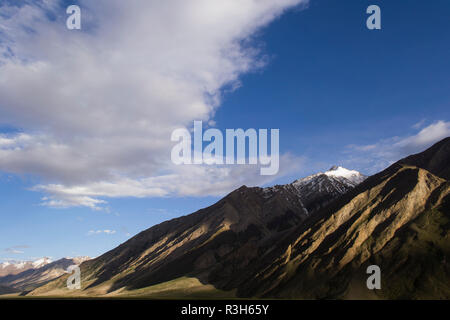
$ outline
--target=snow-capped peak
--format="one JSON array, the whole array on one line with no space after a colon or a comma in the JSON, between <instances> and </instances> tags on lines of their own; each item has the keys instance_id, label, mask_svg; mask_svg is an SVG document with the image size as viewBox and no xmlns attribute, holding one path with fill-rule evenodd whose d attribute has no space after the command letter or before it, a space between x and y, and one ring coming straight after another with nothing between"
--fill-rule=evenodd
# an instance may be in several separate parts
<instances>
[{"instance_id":1,"label":"snow-capped peak","mask_svg":"<svg viewBox=\"0 0 450 320\"><path fill-rule=\"evenodd\" d=\"M33 268L38 268L43 266L52 262L52 260L48 258L45 257L34 261L33 260L32 266L33 264Z\"/></svg>"},{"instance_id":2,"label":"snow-capped peak","mask_svg":"<svg viewBox=\"0 0 450 320\"><path fill-rule=\"evenodd\" d=\"M351 170L344 168L340 166L334 166L324 173L324 174L330 177L341 177L346 179L356 184L360 183L366 179L366 177L359 172L355 170Z\"/></svg>"},{"instance_id":3,"label":"snow-capped peak","mask_svg":"<svg viewBox=\"0 0 450 320\"><path fill-rule=\"evenodd\" d=\"M0 269L10 269L21 270L23 271L32 268L36 269L44 266L52 262L51 258L44 257L33 261L23 261L9 260L4 262L0 264Z\"/></svg>"}]
</instances>

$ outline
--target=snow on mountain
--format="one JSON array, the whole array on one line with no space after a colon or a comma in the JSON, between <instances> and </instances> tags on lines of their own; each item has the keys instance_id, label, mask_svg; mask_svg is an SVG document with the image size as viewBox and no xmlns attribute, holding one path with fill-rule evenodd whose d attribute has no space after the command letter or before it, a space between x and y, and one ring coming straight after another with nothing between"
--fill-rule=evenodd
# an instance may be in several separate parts
<instances>
[{"instance_id":1,"label":"snow on mountain","mask_svg":"<svg viewBox=\"0 0 450 320\"><path fill-rule=\"evenodd\" d=\"M52 262L52 260L48 258L44 257L44 258L39 259L33 262L32 261L33 268L39 268L43 266Z\"/></svg>"},{"instance_id":2,"label":"snow on mountain","mask_svg":"<svg viewBox=\"0 0 450 320\"><path fill-rule=\"evenodd\" d=\"M265 197L271 197L273 194L282 190L292 195L292 198L296 198L301 202L307 214L319 209L335 198L345 193L359 184L368 178L357 171L348 169L338 166L334 166L325 172L320 172L301 179L299 179L290 184L266 188L264 190Z\"/></svg>"},{"instance_id":3,"label":"snow on mountain","mask_svg":"<svg viewBox=\"0 0 450 320\"><path fill-rule=\"evenodd\" d=\"M321 192L323 188L329 187L327 191L330 191L329 188L335 188L339 190L337 191L342 191L342 186L339 185L343 184L349 187L354 187L364 181L367 177L355 170L351 170L338 166L332 166L328 171L324 172L320 172L298 180L297 180L291 184L299 188L303 186L308 185L317 191Z\"/></svg>"},{"instance_id":4,"label":"snow on mountain","mask_svg":"<svg viewBox=\"0 0 450 320\"><path fill-rule=\"evenodd\" d=\"M338 166L333 166L330 170L324 173L326 175L330 177L344 178L348 180L357 185L358 184L362 182L367 178L359 172L355 170L349 170L345 168Z\"/></svg>"},{"instance_id":5,"label":"snow on mountain","mask_svg":"<svg viewBox=\"0 0 450 320\"><path fill-rule=\"evenodd\" d=\"M18 261L12 260L6 261L0 264L0 276L15 274L31 269L37 269L42 267L52 262L52 260L46 257L44 257L39 259L31 261Z\"/></svg>"}]
</instances>

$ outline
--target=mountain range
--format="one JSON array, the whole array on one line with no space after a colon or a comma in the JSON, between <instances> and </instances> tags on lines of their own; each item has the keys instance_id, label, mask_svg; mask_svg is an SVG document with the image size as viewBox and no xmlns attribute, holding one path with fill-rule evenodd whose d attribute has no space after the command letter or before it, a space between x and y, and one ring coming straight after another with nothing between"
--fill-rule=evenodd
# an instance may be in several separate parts
<instances>
[{"instance_id":1,"label":"mountain range","mask_svg":"<svg viewBox=\"0 0 450 320\"><path fill-rule=\"evenodd\" d=\"M63 275L26 293L29 296L105 296L163 298L256 297L290 299L413 299L450 298L450 243L449 239L450 213L450 138L446 138L425 151L400 160L378 174L366 177L356 171L338 167L287 184L264 188L242 186L213 205L192 214L161 223L140 233L111 251L81 264L82 289L69 291L65 285L68 275ZM369 290L366 285L368 265L378 265L381 271L381 290Z\"/></svg>"},{"instance_id":2,"label":"mountain range","mask_svg":"<svg viewBox=\"0 0 450 320\"><path fill-rule=\"evenodd\" d=\"M66 273L67 268L72 265L78 265L90 259L89 257L78 257L74 258L64 258L53 262L50 258L43 258L33 261L27 261L17 262L11 261L0 264L0 270L3 269L3 273L0 277L0 293L26 292L34 289L48 282L57 278Z\"/></svg>"},{"instance_id":3,"label":"mountain range","mask_svg":"<svg viewBox=\"0 0 450 320\"><path fill-rule=\"evenodd\" d=\"M26 270L39 268L47 264L52 262L51 258L45 257L30 261L20 261L10 260L0 263L0 277L10 275L14 275L26 271Z\"/></svg>"}]
</instances>

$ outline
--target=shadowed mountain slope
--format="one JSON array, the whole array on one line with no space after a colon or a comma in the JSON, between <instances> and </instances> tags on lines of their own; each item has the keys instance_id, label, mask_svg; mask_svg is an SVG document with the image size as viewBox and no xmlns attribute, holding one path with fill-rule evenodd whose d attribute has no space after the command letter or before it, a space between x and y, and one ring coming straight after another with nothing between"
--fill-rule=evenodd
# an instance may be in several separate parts
<instances>
[{"instance_id":1,"label":"shadowed mountain slope","mask_svg":"<svg viewBox=\"0 0 450 320\"><path fill-rule=\"evenodd\" d=\"M0 295L7 295L11 294L18 293L21 291L19 290L5 286L0 285Z\"/></svg>"}]
</instances>

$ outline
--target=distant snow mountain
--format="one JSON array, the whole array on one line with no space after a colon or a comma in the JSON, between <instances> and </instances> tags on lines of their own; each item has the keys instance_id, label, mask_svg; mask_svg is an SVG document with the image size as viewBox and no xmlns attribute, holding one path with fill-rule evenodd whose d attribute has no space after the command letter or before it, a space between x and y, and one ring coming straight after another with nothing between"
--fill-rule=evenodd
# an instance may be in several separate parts
<instances>
[{"instance_id":1,"label":"distant snow mountain","mask_svg":"<svg viewBox=\"0 0 450 320\"><path fill-rule=\"evenodd\" d=\"M15 263L10 261L0 264L0 271L9 269L10 273L0 276L0 286L21 291L34 289L36 287L54 279L64 274L69 266L74 265L80 265L81 263L90 259L89 257L76 257L74 258L66 257L53 262L48 258L43 258L33 261L17 262Z\"/></svg>"},{"instance_id":2,"label":"distant snow mountain","mask_svg":"<svg viewBox=\"0 0 450 320\"><path fill-rule=\"evenodd\" d=\"M39 259L33 262L32 261L33 268L39 268L43 266L52 262L52 260L48 258L44 258L46 257Z\"/></svg>"},{"instance_id":3,"label":"distant snow mountain","mask_svg":"<svg viewBox=\"0 0 450 320\"><path fill-rule=\"evenodd\" d=\"M51 258L44 257L39 259L31 261L18 261L12 260L6 261L0 264L0 277L8 275L15 275L30 269L36 269L44 266L52 262Z\"/></svg>"},{"instance_id":4,"label":"distant snow mountain","mask_svg":"<svg viewBox=\"0 0 450 320\"><path fill-rule=\"evenodd\" d=\"M52 263L54 263L52 259L47 257L43 257L38 259L30 261L21 261L11 260L0 263L0 277L11 275L16 275L25 271L33 269L39 269ZM75 264L79 264L85 261L90 259L90 257L85 257L67 257L63 259L74 261L72 262Z\"/></svg>"}]
</instances>

